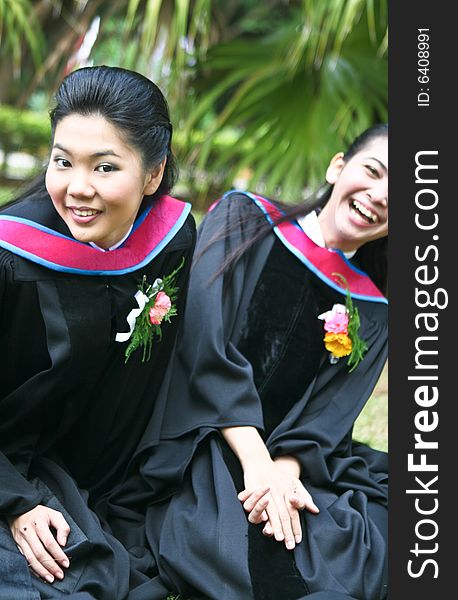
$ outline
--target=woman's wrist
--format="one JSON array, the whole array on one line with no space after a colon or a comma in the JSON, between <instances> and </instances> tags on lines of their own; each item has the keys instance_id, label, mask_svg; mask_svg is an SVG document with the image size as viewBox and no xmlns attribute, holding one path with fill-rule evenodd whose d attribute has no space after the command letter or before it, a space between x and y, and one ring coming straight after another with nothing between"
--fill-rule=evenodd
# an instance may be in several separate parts
<instances>
[{"instance_id":1,"label":"woman's wrist","mask_svg":"<svg viewBox=\"0 0 458 600\"><path fill-rule=\"evenodd\" d=\"M260 469L264 465L271 465L273 461L269 454L267 450L264 452L259 452L247 453L239 457L239 459L242 469L244 472L252 468Z\"/></svg>"},{"instance_id":2,"label":"woman's wrist","mask_svg":"<svg viewBox=\"0 0 458 600\"><path fill-rule=\"evenodd\" d=\"M235 427L225 428L221 430L224 438L232 450L239 460L243 470L263 464L273 463L271 457L265 444L256 428L248 426Z\"/></svg>"},{"instance_id":3,"label":"woman's wrist","mask_svg":"<svg viewBox=\"0 0 458 600\"><path fill-rule=\"evenodd\" d=\"M284 456L275 457L274 462L279 465L283 469L295 477L300 478L301 472L301 468L300 463L297 458L291 455L282 455Z\"/></svg>"}]
</instances>

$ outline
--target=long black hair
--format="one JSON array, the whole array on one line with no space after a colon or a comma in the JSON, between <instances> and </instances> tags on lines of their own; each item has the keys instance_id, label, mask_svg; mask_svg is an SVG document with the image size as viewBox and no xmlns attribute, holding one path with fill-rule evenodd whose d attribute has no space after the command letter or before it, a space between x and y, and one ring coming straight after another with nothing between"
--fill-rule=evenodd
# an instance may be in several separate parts
<instances>
[{"instance_id":1,"label":"long black hair","mask_svg":"<svg viewBox=\"0 0 458 600\"><path fill-rule=\"evenodd\" d=\"M86 116L100 115L113 125L126 142L139 152L145 170L151 170L167 158L162 180L154 195L146 196L144 201L151 201L171 190L177 179L177 170L176 163L171 147L173 127L170 121L167 103L160 89L151 80L136 72L116 67L98 66L78 69L65 77L55 94L55 105L50 112L52 139L59 121L70 115L75 114ZM13 202L34 194L46 194L45 181L45 173L41 173Z\"/></svg>"},{"instance_id":2,"label":"long black hair","mask_svg":"<svg viewBox=\"0 0 458 600\"><path fill-rule=\"evenodd\" d=\"M263 238L277 225L288 220L293 220L305 215L314 210L320 212L332 195L333 185L325 184L316 192L309 196L306 200L293 206L269 199L281 209L281 216L270 224L260 212L256 232L245 244L243 244L227 257L216 275L217 276L223 273L230 272L241 257L253 244ZM357 250L354 257L361 269L367 273L378 288L387 296L387 260L388 236L366 243ZM346 163L368 145L379 138L388 136L388 124L377 124L362 132L352 143L344 154L343 159ZM233 227L236 228L240 223L231 224L223 231L218 233L199 254L197 258L205 252L216 239L229 234ZM250 220L254 219L251 215Z\"/></svg>"}]
</instances>

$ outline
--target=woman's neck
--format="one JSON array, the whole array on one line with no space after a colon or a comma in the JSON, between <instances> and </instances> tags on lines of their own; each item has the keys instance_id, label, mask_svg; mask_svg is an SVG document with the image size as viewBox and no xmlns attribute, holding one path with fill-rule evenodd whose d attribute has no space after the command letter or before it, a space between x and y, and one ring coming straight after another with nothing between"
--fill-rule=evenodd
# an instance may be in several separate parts
<instances>
[{"instance_id":1,"label":"woman's neck","mask_svg":"<svg viewBox=\"0 0 458 600\"><path fill-rule=\"evenodd\" d=\"M89 242L90 245L95 248L99 250L104 252L111 251L116 249L123 244L123 243L129 236L133 228L133 224L132 224L125 235L118 241L110 245L109 247L105 248L98 245L94 242Z\"/></svg>"},{"instance_id":2,"label":"woman's neck","mask_svg":"<svg viewBox=\"0 0 458 600\"><path fill-rule=\"evenodd\" d=\"M354 254L360 246L353 240L343 239L335 228L330 225L325 207L318 216L318 221L325 244L327 248L337 249L346 254Z\"/></svg>"}]
</instances>

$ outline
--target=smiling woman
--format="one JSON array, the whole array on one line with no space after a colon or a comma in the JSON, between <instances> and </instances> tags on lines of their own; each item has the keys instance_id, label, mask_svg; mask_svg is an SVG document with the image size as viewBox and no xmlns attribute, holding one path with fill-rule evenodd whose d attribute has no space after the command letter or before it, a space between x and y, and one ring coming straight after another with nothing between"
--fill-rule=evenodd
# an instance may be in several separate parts
<instances>
[{"instance_id":1,"label":"smiling woman","mask_svg":"<svg viewBox=\"0 0 458 600\"><path fill-rule=\"evenodd\" d=\"M333 157L327 171L326 178L328 183L334 186L330 198L320 213L318 218L326 246L339 249L345 252L356 250L367 242L385 237L388 233L388 147L386 138L380 137L365 145L361 152L356 153L353 157L345 159L344 154L339 153Z\"/></svg>"},{"instance_id":2,"label":"smiling woman","mask_svg":"<svg viewBox=\"0 0 458 600\"><path fill-rule=\"evenodd\" d=\"M74 114L66 117L56 125L51 158L46 173L46 186L55 208L67 225L74 238L83 242L91 242L104 249L111 249L128 235L144 197L154 194L162 179L166 162L166 158L152 168L145 170L139 153L127 143L112 124L100 115L85 116Z\"/></svg>"},{"instance_id":3,"label":"smiling woman","mask_svg":"<svg viewBox=\"0 0 458 600\"><path fill-rule=\"evenodd\" d=\"M239 599L381 600L387 597L387 455L351 439L354 423L369 398L383 368L387 354L386 245L388 230L388 128L380 124L362 134L345 154L335 154L326 172L327 187L310 202L291 208L249 192L230 192L214 205L200 225L182 335L163 392L168 402L161 433L163 442L147 456L141 473L161 501L149 505L147 518L152 527L159 572L167 584L185 597Z\"/></svg>"},{"instance_id":4,"label":"smiling woman","mask_svg":"<svg viewBox=\"0 0 458 600\"><path fill-rule=\"evenodd\" d=\"M111 517L110 508L115 491L127 481L138 479L137 493L142 494L137 455L141 439L156 426L156 400L174 344L178 325L182 319L195 232L190 206L167 195L175 181L174 160L171 148L172 130L166 102L157 85L136 72L110 67L90 67L73 72L61 83L51 115L52 133L50 165L31 188L0 210L0 361L3 367L0 388L0 597L11 598L59 598L125 600L131 588L147 582L146 598L163 598L168 592L155 576L155 562L144 535L144 506L139 498L134 511L116 506L125 519ZM126 544L113 537L114 528Z\"/></svg>"}]
</instances>

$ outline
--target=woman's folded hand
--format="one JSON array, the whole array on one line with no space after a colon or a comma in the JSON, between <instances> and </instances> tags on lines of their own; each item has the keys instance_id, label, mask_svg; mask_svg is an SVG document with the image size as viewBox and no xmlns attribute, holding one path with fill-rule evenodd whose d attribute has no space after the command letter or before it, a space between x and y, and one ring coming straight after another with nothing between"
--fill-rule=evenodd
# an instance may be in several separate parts
<instances>
[{"instance_id":1,"label":"woman's folded hand","mask_svg":"<svg viewBox=\"0 0 458 600\"><path fill-rule=\"evenodd\" d=\"M42 505L38 505L33 509L15 518L9 520L12 535L19 549L28 561L29 566L36 575L51 583L57 578L63 579L64 573L61 567L68 568L69 560L62 549L65 545L71 529L60 512Z\"/></svg>"}]
</instances>

